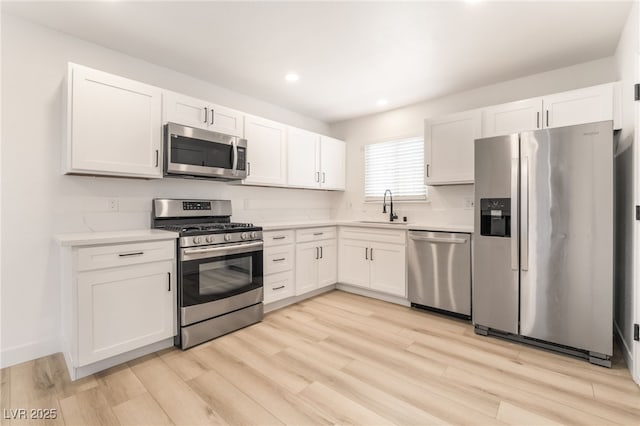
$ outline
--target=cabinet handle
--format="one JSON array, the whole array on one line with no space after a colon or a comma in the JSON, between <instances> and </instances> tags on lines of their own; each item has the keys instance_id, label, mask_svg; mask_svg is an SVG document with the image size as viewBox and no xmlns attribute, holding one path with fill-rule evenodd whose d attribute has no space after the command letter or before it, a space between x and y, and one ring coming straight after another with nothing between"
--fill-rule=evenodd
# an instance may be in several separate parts
<instances>
[{"instance_id":1,"label":"cabinet handle","mask_svg":"<svg viewBox=\"0 0 640 426\"><path fill-rule=\"evenodd\" d=\"M323 257L323 248L321 245L320 250L320 259L324 258Z\"/></svg>"},{"instance_id":2,"label":"cabinet handle","mask_svg":"<svg viewBox=\"0 0 640 426\"><path fill-rule=\"evenodd\" d=\"M316 260L319 259L319 247L315 247L316 251L316 256L315 258Z\"/></svg>"},{"instance_id":3,"label":"cabinet handle","mask_svg":"<svg viewBox=\"0 0 640 426\"><path fill-rule=\"evenodd\" d=\"M211 120L210 124L213 125L214 123L214 111L212 108L210 111Z\"/></svg>"},{"instance_id":4,"label":"cabinet handle","mask_svg":"<svg viewBox=\"0 0 640 426\"><path fill-rule=\"evenodd\" d=\"M374 260L373 253L373 248L371 248L370 251L370 260L372 261Z\"/></svg>"},{"instance_id":5,"label":"cabinet handle","mask_svg":"<svg viewBox=\"0 0 640 426\"><path fill-rule=\"evenodd\" d=\"M204 121L205 124L209 123L208 122L208 108L206 107L204 107L205 116Z\"/></svg>"},{"instance_id":6,"label":"cabinet handle","mask_svg":"<svg viewBox=\"0 0 640 426\"><path fill-rule=\"evenodd\" d=\"M276 262L287 260L285 259L287 258L277 258L279 259L274 259L271 261Z\"/></svg>"},{"instance_id":7,"label":"cabinet handle","mask_svg":"<svg viewBox=\"0 0 640 426\"><path fill-rule=\"evenodd\" d=\"M540 113L538 110L536 113L536 128L540 129Z\"/></svg>"},{"instance_id":8,"label":"cabinet handle","mask_svg":"<svg viewBox=\"0 0 640 426\"><path fill-rule=\"evenodd\" d=\"M318 171L314 174L316 174L315 180L316 182L320 182L320 172Z\"/></svg>"},{"instance_id":9,"label":"cabinet handle","mask_svg":"<svg viewBox=\"0 0 640 426\"><path fill-rule=\"evenodd\" d=\"M248 162L247 163L247 176L250 176L251 174L251 169L250 164L252 163Z\"/></svg>"},{"instance_id":10,"label":"cabinet handle","mask_svg":"<svg viewBox=\"0 0 640 426\"><path fill-rule=\"evenodd\" d=\"M427 162L426 167L426 176L429 177L429 165Z\"/></svg>"},{"instance_id":11,"label":"cabinet handle","mask_svg":"<svg viewBox=\"0 0 640 426\"><path fill-rule=\"evenodd\" d=\"M124 253L121 253L117 256L122 257L137 256L142 255L145 253L142 251L138 252Z\"/></svg>"},{"instance_id":12,"label":"cabinet handle","mask_svg":"<svg viewBox=\"0 0 640 426\"><path fill-rule=\"evenodd\" d=\"M171 274L172 273L168 272L168 290L170 293L171 289Z\"/></svg>"},{"instance_id":13,"label":"cabinet handle","mask_svg":"<svg viewBox=\"0 0 640 426\"><path fill-rule=\"evenodd\" d=\"M325 172L322 172L322 183L325 183L326 181L325 177L326 178Z\"/></svg>"},{"instance_id":14,"label":"cabinet handle","mask_svg":"<svg viewBox=\"0 0 640 426\"><path fill-rule=\"evenodd\" d=\"M324 234L323 232L317 232L319 233L315 233L312 235L316 236L320 236Z\"/></svg>"},{"instance_id":15,"label":"cabinet handle","mask_svg":"<svg viewBox=\"0 0 640 426\"><path fill-rule=\"evenodd\" d=\"M158 167L159 165L159 150L155 150L155 167Z\"/></svg>"},{"instance_id":16,"label":"cabinet handle","mask_svg":"<svg viewBox=\"0 0 640 426\"><path fill-rule=\"evenodd\" d=\"M546 127L549 127L549 110L546 110Z\"/></svg>"},{"instance_id":17,"label":"cabinet handle","mask_svg":"<svg viewBox=\"0 0 640 426\"><path fill-rule=\"evenodd\" d=\"M275 237L272 237L273 240L282 240L286 238L286 236L279 236Z\"/></svg>"},{"instance_id":18,"label":"cabinet handle","mask_svg":"<svg viewBox=\"0 0 640 426\"><path fill-rule=\"evenodd\" d=\"M368 260L369 260L368 255L368 250L370 249L366 248L365 249L365 259Z\"/></svg>"},{"instance_id":19,"label":"cabinet handle","mask_svg":"<svg viewBox=\"0 0 640 426\"><path fill-rule=\"evenodd\" d=\"M285 288L285 285L283 285L276 287L272 287L272 290L277 290Z\"/></svg>"}]
</instances>

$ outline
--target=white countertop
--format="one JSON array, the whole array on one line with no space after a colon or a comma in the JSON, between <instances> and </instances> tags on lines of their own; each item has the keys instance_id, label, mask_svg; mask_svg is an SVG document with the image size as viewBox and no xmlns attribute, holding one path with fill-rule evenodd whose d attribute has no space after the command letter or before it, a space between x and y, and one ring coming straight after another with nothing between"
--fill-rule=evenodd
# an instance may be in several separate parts
<instances>
[{"instance_id":1,"label":"white countertop","mask_svg":"<svg viewBox=\"0 0 640 426\"><path fill-rule=\"evenodd\" d=\"M404 230L421 230L447 232L474 233L473 226L438 224L414 223L395 222L395 223L371 221L343 220L317 220L315 221L298 221L270 223L255 223L259 226L262 226L264 231L272 231L290 229L298 229L314 227L333 226L342 226L365 227Z\"/></svg>"},{"instance_id":2,"label":"white countertop","mask_svg":"<svg viewBox=\"0 0 640 426\"><path fill-rule=\"evenodd\" d=\"M179 237L179 233L155 229L143 229L141 230L98 232L70 233L54 235L54 239L62 246L82 246L102 244L111 244L132 242L175 239Z\"/></svg>"}]
</instances>

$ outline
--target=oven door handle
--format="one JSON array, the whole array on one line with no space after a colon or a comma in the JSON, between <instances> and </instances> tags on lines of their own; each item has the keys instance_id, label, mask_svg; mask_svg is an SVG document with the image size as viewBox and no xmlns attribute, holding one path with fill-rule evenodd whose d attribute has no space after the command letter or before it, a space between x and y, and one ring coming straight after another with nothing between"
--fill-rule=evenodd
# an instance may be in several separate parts
<instances>
[{"instance_id":1,"label":"oven door handle","mask_svg":"<svg viewBox=\"0 0 640 426\"><path fill-rule=\"evenodd\" d=\"M263 250L263 242L261 241L248 243L236 244L219 247L196 248L182 249L181 252L181 260L184 261L195 260L204 258L215 257L241 253L249 253Z\"/></svg>"}]
</instances>

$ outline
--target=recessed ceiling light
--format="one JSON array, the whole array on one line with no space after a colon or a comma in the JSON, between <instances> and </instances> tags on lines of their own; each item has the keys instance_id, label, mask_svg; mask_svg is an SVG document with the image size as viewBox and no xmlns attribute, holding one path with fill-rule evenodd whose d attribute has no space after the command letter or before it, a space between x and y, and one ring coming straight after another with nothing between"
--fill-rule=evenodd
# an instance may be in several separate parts
<instances>
[{"instance_id":1,"label":"recessed ceiling light","mask_svg":"<svg viewBox=\"0 0 640 426\"><path fill-rule=\"evenodd\" d=\"M299 79L299 75L295 73L289 73L285 75L285 80L289 82L297 82Z\"/></svg>"},{"instance_id":2,"label":"recessed ceiling light","mask_svg":"<svg viewBox=\"0 0 640 426\"><path fill-rule=\"evenodd\" d=\"M388 100L383 98L378 100L377 99L376 105L379 106L386 106L388 104Z\"/></svg>"}]
</instances>

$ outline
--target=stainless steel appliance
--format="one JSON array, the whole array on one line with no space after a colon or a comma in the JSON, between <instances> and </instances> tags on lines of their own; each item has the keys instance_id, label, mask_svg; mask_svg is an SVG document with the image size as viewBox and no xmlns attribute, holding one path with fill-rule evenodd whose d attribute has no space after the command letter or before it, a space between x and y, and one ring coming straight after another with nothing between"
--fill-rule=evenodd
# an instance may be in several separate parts
<instances>
[{"instance_id":1,"label":"stainless steel appliance","mask_svg":"<svg viewBox=\"0 0 640 426\"><path fill-rule=\"evenodd\" d=\"M478 334L497 334L588 358L593 363L610 367L612 353L613 257L613 131L611 121L601 122L475 140L475 234L473 245L473 321Z\"/></svg>"},{"instance_id":2,"label":"stainless steel appliance","mask_svg":"<svg viewBox=\"0 0 640 426\"><path fill-rule=\"evenodd\" d=\"M408 235L408 296L412 307L425 308L466 318L470 318L471 312L471 250L469 234L409 230Z\"/></svg>"},{"instance_id":3,"label":"stainless steel appliance","mask_svg":"<svg viewBox=\"0 0 640 426\"><path fill-rule=\"evenodd\" d=\"M229 200L193 200L153 199L152 227L178 232L180 236L178 247L178 332L175 341L176 345L185 349L262 320L263 316L263 252L262 229L251 224L230 222L231 204Z\"/></svg>"},{"instance_id":4,"label":"stainless steel appliance","mask_svg":"<svg viewBox=\"0 0 640 426\"><path fill-rule=\"evenodd\" d=\"M226 180L235 180L247 178L247 164L246 160L247 140L224 134L172 123L167 123L164 130L164 176L207 178Z\"/></svg>"}]
</instances>

